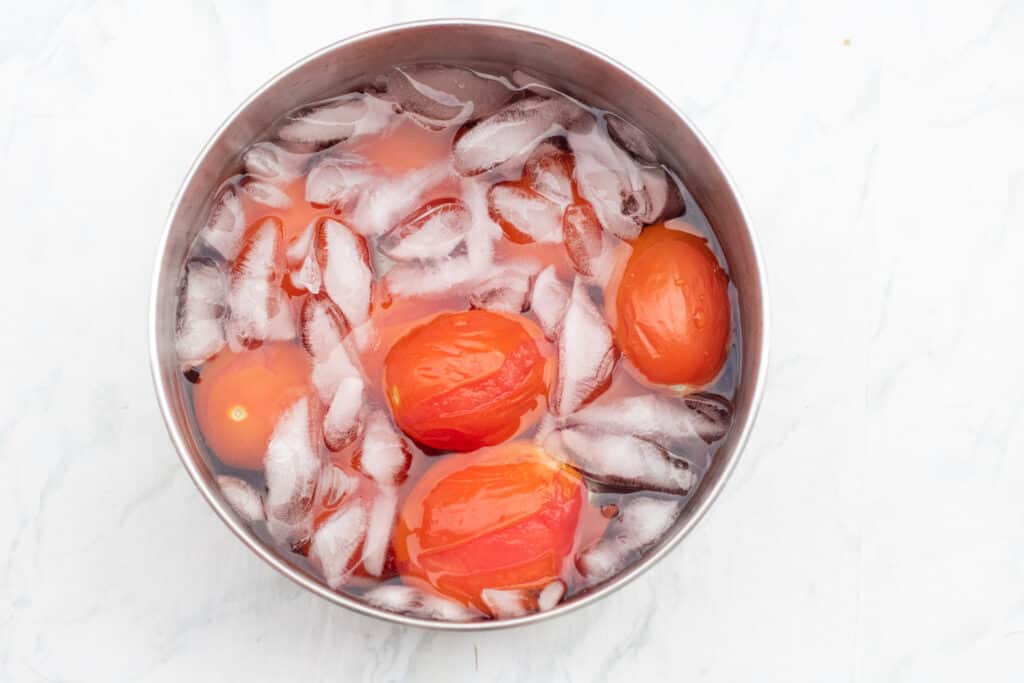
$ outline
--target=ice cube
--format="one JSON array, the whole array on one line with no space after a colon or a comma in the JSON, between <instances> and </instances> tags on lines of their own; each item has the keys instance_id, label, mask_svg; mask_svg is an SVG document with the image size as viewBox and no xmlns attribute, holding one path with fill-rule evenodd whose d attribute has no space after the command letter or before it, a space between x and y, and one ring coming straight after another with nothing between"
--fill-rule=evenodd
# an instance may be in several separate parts
<instances>
[{"instance_id":1,"label":"ice cube","mask_svg":"<svg viewBox=\"0 0 1024 683\"><path fill-rule=\"evenodd\" d=\"M353 93L335 99L324 104L304 108L287 116L285 123L279 128L277 134L283 140L291 142L324 144L337 142L347 139L356 133L358 124L371 113L367 97L361 93Z\"/></svg>"},{"instance_id":2,"label":"ice cube","mask_svg":"<svg viewBox=\"0 0 1024 683\"><path fill-rule=\"evenodd\" d=\"M249 176L245 176L240 182L240 187L250 199L265 206L278 209L288 209L292 204L292 200L284 191L272 183Z\"/></svg>"},{"instance_id":3,"label":"ice cube","mask_svg":"<svg viewBox=\"0 0 1024 683\"><path fill-rule=\"evenodd\" d=\"M175 337L175 350L185 369L200 365L221 350L225 346L224 319L227 308L227 276L222 265L212 258L193 258L186 263L179 295Z\"/></svg>"},{"instance_id":4,"label":"ice cube","mask_svg":"<svg viewBox=\"0 0 1024 683\"><path fill-rule=\"evenodd\" d=\"M308 398L302 398L289 407L278 421L272 433L264 461L267 490L266 509L269 529L278 541L296 544L307 538L311 530L312 518L312 508L322 464L314 438L314 428Z\"/></svg>"},{"instance_id":5,"label":"ice cube","mask_svg":"<svg viewBox=\"0 0 1024 683\"><path fill-rule=\"evenodd\" d=\"M585 425L613 433L637 436L654 442L688 457L696 457L707 450L707 445L723 437L728 429L731 418L731 406L727 400L714 394L702 393L680 398L672 398L649 394L625 397L607 401L599 400L585 407L565 420L567 426Z\"/></svg>"},{"instance_id":6,"label":"ice cube","mask_svg":"<svg viewBox=\"0 0 1024 683\"><path fill-rule=\"evenodd\" d=\"M560 136L542 141L527 158L523 170L523 179L532 190L562 208L572 203L575 195L573 180L575 161L565 138Z\"/></svg>"},{"instance_id":7,"label":"ice cube","mask_svg":"<svg viewBox=\"0 0 1024 683\"><path fill-rule=\"evenodd\" d=\"M213 203L206 223L201 233L203 240L226 259L233 260L237 254L245 232L245 219L242 203L236 186L231 185L221 191Z\"/></svg>"},{"instance_id":8,"label":"ice cube","mask_svg":"<svg viewBox=\"0 0 1024 683\"><path fill-rule=\"evenodd\" d=\"M521 158L530 152L538 142L548 137L562 133L580 119L588 114L573 101L561 96L545 97L532 94L514 101L500 109L490 116L464 128L456 138L453 150L455 169L463 175L477 175L517 158Z\"/></svg>"},{"instance_id":9,"label":"ice cube","mask_svg":"<svg viewBox=\"0 0 1024 683\"><path fill-rule=\"evenodd\" d=\"M383 76L383 90L379 96L398 105L401 110L414 116L432 127L441 126L473 116L477 118L490 115L509 99L513 93L506 85L496 78L485 74L479 74L462 67L438 64L419 64L393 68Z\"/></svg>"},{"instance_id":10,"label":"ice cube","mask_svg":"<svg viewBox=\"0 0 1024 683\"><path fill-rule=\"evenodd\" d=\"M301 234L288 245L286 252L286 259L290 269L289 276L293 286L315 295L319 293L322 285L322 277L314 246L314 238L316 230L316 220L313 220Z\"/></svg>"},{"instance_id":11,"label":"ice cube","mask_svg":"<svg viewBox=\"0 0 1024 683\"><path fill-rule=\"evenodd\" d=\"M323 434L325 443L330 450L335 451L342 449L358 437L362 426L360 419L365 396L365 380L346 343L349 327L345 318L336 305L323 294L307 298L302 310L303 332L303 344L313 358L312 382L321 400L328 408L323 420Z\"/></svg>"},{"instance_id":12,"label":"ice cube","mask_svg":"<svg viewBox=\"0 0 1024 683\"><path fill-rule=\"evenodd\" d=\"M537 597L537 602L538 610L542 612L548 611L554 608L560 602L566 593L567 588L564 582L560 580L554 580L543 588L539 593Z\"/></svg>"},{"instance_id":13,"label":"ice cube","mask_svg":"<svg viewBox=\"0 0 1024 683\"><path fill-rule=\"evenodd\" d=\"M510 240L517 243L556 243L562 240L561 220L562 216L562 208L557 204L549 200L518 182L503 182L494 185L488 193L488 209L490 217L499 225Z\"/></svg>"},{"instance_id":14,"label":"ice cube","mask_svg":"<svg viewBox=\"0 0 1024 683\"><path fill-rule=\"evenodd\" d=\"M697 482L697 473L686 460L674 456L661 446L653 442L636 436L610 433L586 426L560 428L550 433L543 441L544 448L560 459L578 468L591 480L616 487L647 490L686 495Z\"/></svg>"},{"instance_id":15,"label":"ice cube","mask_svg":"<svg viewBox=\"0 0 1024 683\"><path fill-rule=\"evenodd\" d=\"M391 534L395 519L398 499L397 490L392 487L382 486L378 491L370 508L366 539L363 552L363 566L366 572L372 576L381 576L384 572L387 555L390 546Z\"/></svg>"},{"instance_id":16,"label":"ice cube","mask_svg":"<svg viewBox=\"0 0 1024 683\"><path fill-rule=\"evenodd\" d=\"M647 204L633 214L635 220L645 225L681 216L685 213L685 203L677 180L663 168L645 168L641 170L641 175L646 194Z\"/></svg>"},{"instance_id":17,"label":"ice cube","mask_svg":"<svg viewBox=\"0 0 1024 683\"><path fill-rule=\"evenodd\" d=\"M658 154L653 142L645 133L632 123L617 114L606 112L604 116L609 136L619 146L642 164L654 166L658 165Z\"/></svg>"},{"instance_id":18,"label":"ice cube","mask_svg":"<svg viewBox=\"0 0 1024 683\"><path fill-rule=\"evenodd\" d=\"M360 196L375 179L374 173L364 158L350 154L339 154L324 157L310 169L305 181L305 197L308 202L319 207L333 207L338 210L345 210L353 206Z\"/></svg>"},{"instance_id":19,"label":"ice cube","mask_svg":"<svg viewBox=\"0 0 1024 683\"><path fill-rule=\"evenodd\" d=\"M570 289L558 279L556 270L554 266L548 266L537 275L534 281L530 301L530 308L539 320L541 327L548 339L554 340L559 330L569 303Z\"/></svg>"},{"instance_id":20,"label":"ice cube","mask_svg":"<svg viewBox=\"0 0 1024 683\"><path fill-rule=\"evenodd\" d=\"M340 507L314 532L309 548L309 557L319 568L328 586L336 590L341 587L358 564L357 553L364 541L367 528L367 513L363 505L355 501Z\"/></svg>"},{"instance_id":21,"label":"ice cube","mask_svg":"<svg viewBox=\"0 0 1024 683\"><path fill-rule=\"evenodd\" d=\"M265 519L264 504L261 495L245 480L230 476L222 475L217 477L217 482L224 498L241 519L250 523Z\"/></svg>"},{"instance_id":22,"label":"ice cube","mask_svg":"<svg viewBox=\"0 0 1024 683\"><path fill-rule=\"evenodd\" d=\"M341 345L351 329L347 319L338 306L324 294L307 297L303 305L301 314L302 326L302 341L305 348L315 360L326 361L336 349ZM333 387L326 393L333 394Z\"/></svg>"},{"instance_id":23,"label":"ice cube","mask_svg":"<svg viewBox=\"0 0 1024 683\"><path fill-rule=\"evenodd\" d=\"M334 509L358 488L357 478L347 473L339 466L332 464L322 469L317 488L317 494L322 507L328 509Z\"/></svg>"},{"instance_id":24,"label":"ice cube","mask_svg":"<svg viewBox=\"0 0 1024 683\"><path fill-rule=\"evenodd\" d=\"M243 155L243 166L246 173L251 176L257 176L264 179L276 182L287 182L300 176L304 173L307 156L290 152L282 147L271 142L263 141L254 144L247 149Z\"/></svg>"},{"instance_id":25,"label":"ice cube","mask_svg":"<svg viewBox=\"0 0 1024 683\"><path fill-rule=\"evenodd\" d=\"M585 403L606 389L618 355L611 330L591 298L583 281L578 276L575 281L558 337L558 372L552 395L551 406L555 415L564 416L576 411Z\"/></svg>"},{"instance_id":26,"label":"ice cube","mask_svg":"<svg viewBox=\"0 0 1024 683\"><path fill-rule=\"evenodd\" d=\"M539 268L539 264L532 262L508 263L495 275L486 279L474 288L469 297L471 306L475 308L517 314L529 309L530 285Z\"/></svg>"},{"instance_id":27,"label":"ice cube","mask_svg":"<svg viewBox=\"0 0 1024 683\"><path fill-rule=\"evenodd\" d=\"M682 509L682 501L640 496L622 503L620 516L611 522L604 538L583 552L577 560L577 567L586 578L588 584L600 582L625 569L636 554L652 545L671 529Z\"/></svg>"},{"instance_id":28,"label":"ice cube","mask_svg":"<svg viewBox=\"0 0 1024 683\"><path fill-rule=\"evenodd\" d=\"M352 461L353 467L383 486L396 486L405 481L412 461L412 452L385 412L377 410L368 417L361 446Z\"/></svg>"},{"instance_id":29,"label":"ice cube","mask_svg":"<svg viewBox=\"0 0 1024 683\"><path fill-rule=\"evenodd\" d=\"M593 207L587 202L583 201L569 206L565 211L562 223L564 244L571 263L578 273L589 277L595 275L597 263L602 257L605 251L604 232Z\"/></svg>"},{"instance_id":30,"label":"ice cube","mask_svg":"<svg viewBox=\"0 0 1024 683\"><path fill-rule=\"evenodd\" d=\"M375 587L365 593L362 598L370 605L390 611L426 619L460 622L482 619L484 615L474 609L464 606L459 603L425 592L411 586L395 584L383 584Z\"/></svg>"},{"instance_id":31,"label":"ice cube","mask_svg":"<svg viewBox=\"0 0 1024 683\"><path fill-rule=\"evenodd\" d=\"M431 194L440 187L448 184L452 178L450 162L445 161L395 176L385 173L375 176L373 181L361 189L350 212L350 224L361 234L368 236L382 235L390 230L403 219L432 199L437 198Z\"/></svg>"},{"instance_id":32,"label":"ice cube","mask_svg":"<svg viewBox=\"0 0 1024 683\"><path fill-rule=\"evenodd\" d=\"M472 225L472 214L462 201L452 198L442 198L427 203L383 235L378 243L378 249L395 261L434 260L446 257L462 244Z\"/></svg>"},{"instance_id":33,"label":"ice cube","mask_svg":"<svg viewBox=\"0 0 1024 683\"><path fill-rule=\"evenodd\" d=\"M279 284L284 265L281 251L282 231L280 220L272 217L264 220L244 245L232 268L228 297L229 315L226 327L227 340L233 351L257 345L268 337L271 326L271 321L280 308Z\"/></svg>"},{"instance_id":34,"label":"ice cube","mask_svg":"<svg viewBox=\"0 0 1024 683\"><path fill-rule=\"evenodd\" d=\"M392 294L402 296L416 296L463 291L465 287L478 283L493 272L494 234L474 216L475 225L466 238L465 242L447 258L432 262L397 264L388 271L384 280L388 291Z\"/></svg>"},{"instance_id":35,"label":"ice cube","mask_svg":"<svg viewBox=\"0 0 1024 683\"><path fill-rule=\"evenodd\" d=\"M317 244L317 258L322 270L324 288L329 297L336 303L350 324L359 325L367 321L370 311L373 278L366 239L339 221L327 218L318 223Z\"/></svg>"},{"instance_id":36,"label":"ice cube","mask_svg":"<svg viewBox=\"0 0 1024 683\"><path fill-rule=\"evenodd\" d=\"M365 382L361 376L344 376L338 384L324 418L323 433L325 443L330 450L338 451L354 441L358 436L361 428L360 415L365 402ZM335 353L342 353L343 349Z\"/></svg>"},{"instance_id":37,"label":"ice cube","mask_svg":"<svg viewBox=\"0 0 1024 683\"><path fill-rule=\"evenodd\" d=\"M495 618L504 619L519 617L536 611L536 602L530 592L522 589L500 589L486 588L481 591L481 599Z\"/></svg>"}]
</instances>

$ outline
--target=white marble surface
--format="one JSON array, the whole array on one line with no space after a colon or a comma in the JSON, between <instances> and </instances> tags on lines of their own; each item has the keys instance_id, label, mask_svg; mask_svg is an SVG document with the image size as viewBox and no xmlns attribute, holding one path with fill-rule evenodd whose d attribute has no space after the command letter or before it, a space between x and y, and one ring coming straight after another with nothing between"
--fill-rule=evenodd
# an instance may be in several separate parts
<instances>
[{"instance_id":1,"label":"white marble surface","mask_svg":"<svg viewBox=\"0 0 1024 683\"><path fill-rule=\"evenodd\" d=\"M49 0L5 3L0 24L0 201L3 229L0 445L0 681L389 680L1021 681L1024 677L1024 465L1022 321L1024 314L1024 6L1019 2L702 2L315 2L128 3ZM456 14L508 19L567 33L623 60L675 97L716 145L745 194L769 264L774 322L768 393L752 441L729 487L702 524L668 560L602 604L529 629L473 635L449 635L397 628L333 608L285 581L244 549L203 503L172 452L154 401L147 367L145 325L150 268L167 207L197 149L234 105L275 71L315 48L356 31L401 20Z\"/></svg>"}]
</instances>

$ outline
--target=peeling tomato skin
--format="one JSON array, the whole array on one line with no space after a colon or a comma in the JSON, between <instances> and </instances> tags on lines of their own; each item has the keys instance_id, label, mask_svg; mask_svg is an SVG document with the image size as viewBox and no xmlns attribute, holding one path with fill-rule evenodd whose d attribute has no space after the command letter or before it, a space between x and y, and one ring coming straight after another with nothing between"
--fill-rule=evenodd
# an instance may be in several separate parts
<instances>
[{"instance_id":1,"label":"peeling tomato skin","mask_svg":"<svg viewBox=\"0 0 1024 683\"><path fill-rule=\"evenodd\" d=\"M615 293L615 336L623 354L644 378L656 384L699 386L712 381L721 369L727 356L731 327L728 291L728 277L703 238L693 233L672 229L663 224L656 224L645 229L636 242Z\"/></svg>"},{"instance_id":2,"label":"peeling tomato skin","mask_svg":"<svg viewBox=\"0 0 1024 683\"><path fill-rule=\"evenodd\" d=\"M542 334L527 318L480 310L442 314L413 329L395 343L385 357L385 394L396 423L409 436L426 447L444 451L469 451L503 442L518 433L537 417L547 392L550 373L549 362L537 344Z\"/></svg>"},{"instance_id":3,"label":"peeling tomato skin","mask_svg":"<svg viewBox=\"0 0 1024 683\"><path fill-rule=\"evenodd\" d=\"M572 551L578 521L586 504L586 490L577 472L559 463L530 441L517 441L467 454L451 455L436 462L413 487L400 510L395 533L396 564L404 582L415 584L487 611L480 597L482 589L539 588L560 577L565 563Z\"/></svg>"}]
</instances>

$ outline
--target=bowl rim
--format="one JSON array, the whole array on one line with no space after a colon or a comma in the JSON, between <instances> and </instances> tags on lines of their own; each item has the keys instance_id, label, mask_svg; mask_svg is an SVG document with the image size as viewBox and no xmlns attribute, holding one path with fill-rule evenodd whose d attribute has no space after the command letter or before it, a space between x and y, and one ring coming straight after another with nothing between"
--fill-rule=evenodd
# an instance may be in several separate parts
<instances>
[{"instance_id":1,"label":"bowl rim","mask_svg":"<svg viewBox=\"0 0 1024 683\"><path fill-rule=\"evenodd\" d=\"M768 284L762 251L745 205L734 181L715 150L689 117L664 93L624 64L593 48L565 36L524 24L504 21L472 18L438 18L395 23L361 32L338 40L295 61L264 82L244 99L211 134L192 162L171 204L157 248L150 291L148 329L150 370L162 418L178 456L196 487L221 520L256 555L293 582L327 601L364 615L400 625L456 632L488 631L526 625L565 615L596 602L629 584L675 549L705 515L731 476L746 446L759 412L766 381L770 347L770 326ZM750 242L760 290L761 318L760 359L751 394L749 415L736 439L733 451L720 476L697 505L689 510L690 517L655 550L608 581L573 600L560 604L551 610L509 619L463 622L436 621L387 611L333 590L315 581L287 563L254 535L205 480L176 426L160 368L157 310L163 270L172 228L186 189L192 181L201 163L224 132L252 103L277 82L308 63L334 51L370 38L427 26L451 26L507 29L562 43L621 71L651 93L688 127L717 167L734 198Z\"/></svg>"}]
</instances>

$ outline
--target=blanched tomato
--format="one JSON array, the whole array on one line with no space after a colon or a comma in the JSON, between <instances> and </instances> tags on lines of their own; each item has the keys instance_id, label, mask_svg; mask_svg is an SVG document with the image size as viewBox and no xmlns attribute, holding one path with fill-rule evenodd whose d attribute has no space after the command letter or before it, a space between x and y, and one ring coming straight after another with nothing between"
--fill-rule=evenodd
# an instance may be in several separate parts
<instances>
[{"instance_id":1,"label":"blanched tomato","mask_svg":"<svg viewBox=\"0 0 1024 683\"><path fill-rule=\"evenodd\" d=\"M453 599L487 610L480 597L482 589L539 588L560 577L565 560L571 553L585 493L580 476L572 469L559 463L530 441L519 441L462 455L450 455L433 465L415 485L400 510L394 537L396 564L404 582L425 585Z\"/></svg>"},{"instance_id":2,"label":"blanched tomato","mask_svg":"<svg viewBox=\"0 0 1024 683\"><path fill-rule=\"evenodd\" d=\"M440 450L468 451L499 443L513 436L537 417L547 392L550 373L549 364L538 345L543 336L538 327L526 318L480 310L441 314L413 329L395 343L385 357L384 390L396 423L408 435L423 445Z\"/></svg>"},{"instance_id":3,"label":"blanched tomato","mask_svg":"<svg viewBox=\"0 0 1024 683\"><path fill-rule=\"evenodd\" d=\"M649 381L660 384L700 385L711 381L719 372L726 358L730 332L730 306L728 296L728 277L701 236L656 224L644 229L635 243L615 296L615 333L619 347L635 368Z\"/></svg>"},{"instance_id":4,"label":"blanched tomato","mask_svg":"<svg viewBox=\"0 0 1024 683\"><path fill-rule=\"evenodd\" d=\"M311 364L309 356L303 349L288 343L265 343L257 348L236 353L225 350L204 365L194 395L196 417L203 436L215 455L227 465L244 469L261 469L271 434L281 414L300 397L311 392L310 378Z\"/></svg>"}]
</instances>

